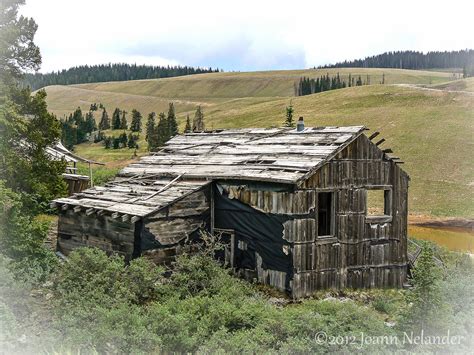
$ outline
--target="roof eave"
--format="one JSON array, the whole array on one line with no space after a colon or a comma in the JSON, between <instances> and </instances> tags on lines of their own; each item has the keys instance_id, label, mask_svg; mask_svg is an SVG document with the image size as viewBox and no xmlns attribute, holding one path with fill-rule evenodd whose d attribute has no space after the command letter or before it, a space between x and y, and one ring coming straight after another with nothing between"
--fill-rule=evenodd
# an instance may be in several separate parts
<instances>
[{"instance_id":1,"label":"roof eave","mask_svg":"<svg viewBox=\"0 0 474 355\"><path fill-rule=\"evenodd\" d=\"M353 137L342 144L332 153L326 157L327 158L320 162L301 177L297 179L294 183L298 188L302 186L305 181L310 177L325 164L334 158L338 154L357 139L358 137L362 135L365 130L367 130L367 126L362 126L359 131L354 134Z\"/></svg>"}]
</instances>

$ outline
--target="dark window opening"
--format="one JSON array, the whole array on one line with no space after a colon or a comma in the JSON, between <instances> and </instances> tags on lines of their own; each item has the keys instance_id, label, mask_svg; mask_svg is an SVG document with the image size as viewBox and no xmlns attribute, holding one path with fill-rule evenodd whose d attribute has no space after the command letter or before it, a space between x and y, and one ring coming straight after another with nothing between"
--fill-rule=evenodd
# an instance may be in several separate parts
<instances>
[{"instance_id":1,"label":"dark window opening","mask_svg":"<svg viewBox=\"0 0 474 355\"><path fill-rule=\"evenodd\" d=\"M324 192L318 194L318 236L326 236L333 235L333 221L334 217L333 206L333 192Z\"/></svg>"}]
</instances>

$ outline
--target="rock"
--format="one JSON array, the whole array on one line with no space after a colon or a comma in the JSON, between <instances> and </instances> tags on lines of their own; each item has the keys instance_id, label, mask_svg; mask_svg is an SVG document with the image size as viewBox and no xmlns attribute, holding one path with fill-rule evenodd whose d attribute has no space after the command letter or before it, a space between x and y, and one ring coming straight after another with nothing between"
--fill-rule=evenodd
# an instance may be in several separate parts
<instances>
[{"instance_id":1,"label":"rock","mask_svg":"<svg viewBox=\"0 0 474 355\"><path fill-rule=\"evenodd\" d=\"M47 288L51 287L53 286L53 282L52 281L49 281L45 282L42 286L42 287Z\"/></svg>"},{"instance_id":2,"label":"rock","mask_svg":"<svg viewBox=\"0 0 474 355\"><path fill-rule=\"evenodd\" d=\"M273 305L278 306L283 306L289 303L289 301L288 300L283 298L272 297L268 299L268 302Z\"/></svg>"}]
</instances>

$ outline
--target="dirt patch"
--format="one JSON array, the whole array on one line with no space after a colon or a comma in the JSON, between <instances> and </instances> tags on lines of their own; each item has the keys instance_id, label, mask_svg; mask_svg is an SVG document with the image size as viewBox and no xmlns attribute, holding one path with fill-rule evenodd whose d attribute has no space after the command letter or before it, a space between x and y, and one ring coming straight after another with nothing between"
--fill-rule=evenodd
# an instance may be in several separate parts
<instances>
[{"instance_id":1,"label":"dirt patch","mask_svg":"<svg viewBox=\"0 0 474 355\"><path fill-rule=\"evenodd\" d=\"M474 234L474 220L470 219L462 218L449 218L445 219L437 218L421 215L414 216L409 216L409 224L418 226L456 231L465 232L469 233Z\"/></svg>"}]
</instances>

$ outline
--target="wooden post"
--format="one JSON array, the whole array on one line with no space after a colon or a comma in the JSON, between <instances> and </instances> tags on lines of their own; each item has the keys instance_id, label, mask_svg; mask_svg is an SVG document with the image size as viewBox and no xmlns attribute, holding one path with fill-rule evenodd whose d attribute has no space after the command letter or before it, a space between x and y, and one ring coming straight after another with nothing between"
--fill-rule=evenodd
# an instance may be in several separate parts
<instances>
[{"instance_id":1,"label":"wooden post","mask_svg":"<svg viewBox=\"0 0 474 355\"><path fill-rule=\"evenodd\" d=\"M92 171L91 164L92 163L88 162L89 167L90 181L90 186L92 187L94 186L93 181Z\"/></svg>"}]
</instances>

